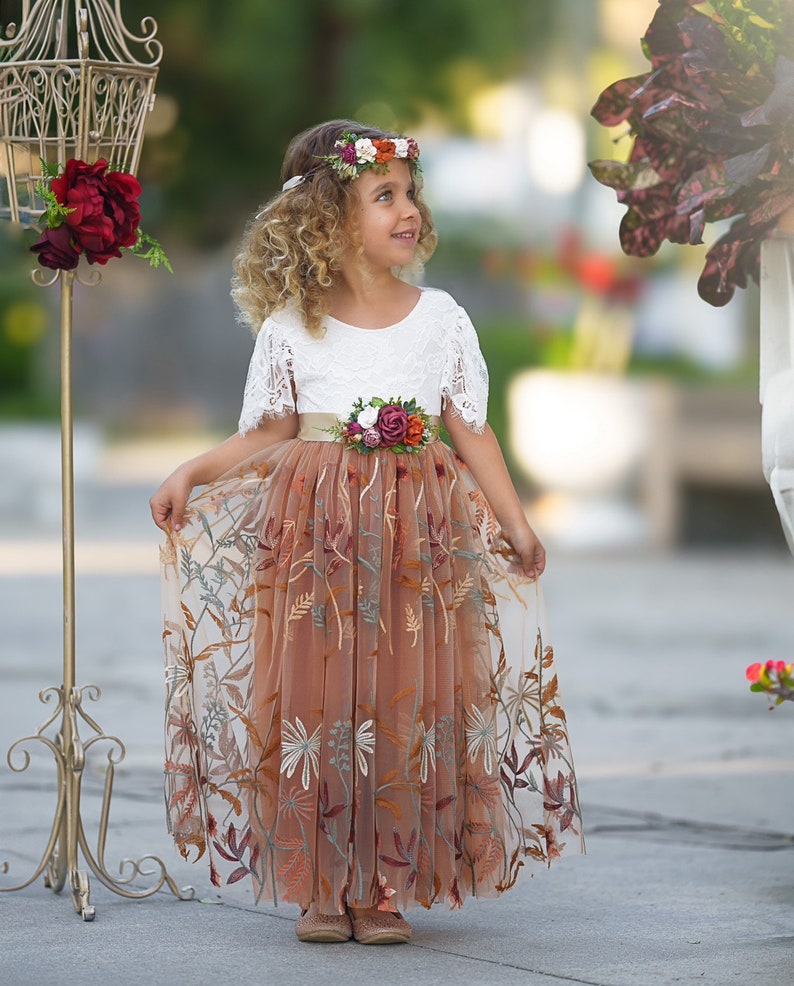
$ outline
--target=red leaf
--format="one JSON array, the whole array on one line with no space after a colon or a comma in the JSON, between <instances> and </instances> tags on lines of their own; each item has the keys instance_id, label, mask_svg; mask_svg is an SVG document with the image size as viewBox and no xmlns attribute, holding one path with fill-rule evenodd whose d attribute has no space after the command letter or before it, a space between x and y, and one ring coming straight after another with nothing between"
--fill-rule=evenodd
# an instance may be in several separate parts
<instances>
[{"instance_id":1,"label":"red leaf","mask_svg":"<svg viewBox=\"0 0 794 986\"><path fill-rule=\"evenodd\" d=\"M410 864L405 860L398 860L392 857L385 855L379 855L379 859L389 865L397 867L406 867Z\"/></svg>"},{"instance_id":2,"label":"red leaf","mask_svg":"<svg viewBox=\"0 0 794 986\"><path fill-rule=\"evenodd\" d=\"M213 845L220 856L230 862L239 862L239 858L229 854L220 842L214 840Z\"/></svg>"}]
</instances>

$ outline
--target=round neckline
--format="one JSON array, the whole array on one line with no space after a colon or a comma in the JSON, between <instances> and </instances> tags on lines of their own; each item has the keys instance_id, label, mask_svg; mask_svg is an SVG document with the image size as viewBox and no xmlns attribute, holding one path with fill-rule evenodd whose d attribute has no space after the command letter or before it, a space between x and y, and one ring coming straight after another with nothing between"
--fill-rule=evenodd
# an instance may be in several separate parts
<instances>
[{"instance_id":1,"label":"round neckline","mask_svg":"<svg viewBox=\"0 0 794 986\"><path fill-rule=\"evenodd\" d=\"M369 333L375 333L388 331L399 327L409 320L417 311L421 304L426 292L424 288L420 287L420 294L414 305L408 313L400 320L387 326L376 328L370 328L354 325L336 318L330 315L325 316L328 321L335 323L346 328L352 329L358 332Z\"/></svg>"}]
</instances>

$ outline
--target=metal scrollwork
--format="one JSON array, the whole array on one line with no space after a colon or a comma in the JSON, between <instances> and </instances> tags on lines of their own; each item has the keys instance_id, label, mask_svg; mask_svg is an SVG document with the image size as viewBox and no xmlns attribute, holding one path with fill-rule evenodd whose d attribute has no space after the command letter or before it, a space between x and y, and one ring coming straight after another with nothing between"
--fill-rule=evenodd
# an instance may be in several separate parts
<instances>
[{"instance_id":1,"label":"metal scrollwork","mask_svg":"<svg viewBox=\"0 0 794 986\"><path fill-rule=\"evenodd\" d=\"M55 708L34 733L15 742L8 751L7 762L13 772L21 773L28 769L31 761L29 745L40 743L52 753L56 763L58 795L49 837L42 856L33 873L21 883L8 887L0 887L0 893L17 891L29 886L44 872L46 885L57 892L69 881L74 907L87 922L94 919L94 909L90 904L90 884L88 874L77 868L75 849L79 846L91 872L110 890L129 899L142 899L150 896L166 886L179 900L193 899L194 890L190 887L180 889L167 871L165 863L158 856L147 854L137 860L125 858L120 861L118 878L109 873L105 860L105 853L115 768L126 756L125 746L118 737L106 734L95 720L83 707L84 698L97 702L102 694L97 686L72 687L65 696L63 688L50 687L39 694L44 704L55 703ZM96 852L90 846L80 814L81 781L89 752L99 743L109 743ZM62 714L66 723L53 739L45 733ZM84 742L78 732L81 723L89 727L91 734ZM132 887L133 881L141 878L149 880L151 885L144 888ZM71 828L76 840L75 847L69 846L67 835ZM8 873L8 861L0 861L0 874Z\"/></svg>"},{"instance_id":2,"label":"metal scrollwork","mask_svg":"<svg viewBox=\"0 0 794 986\"><path fill-rule=\"evenodd\" d=\"M156 37L157 25L152 17L142 19L138 36L125 26L119 0L40 0L23 4L23 18L0 42L0 217L32 227L43 209L35 191L41 172L41 161L64 164L71 157L92 161L105 157L117 170L136 171L145 121L153 106L154 86L163 49Z\"/></svg>"}]
</instances>

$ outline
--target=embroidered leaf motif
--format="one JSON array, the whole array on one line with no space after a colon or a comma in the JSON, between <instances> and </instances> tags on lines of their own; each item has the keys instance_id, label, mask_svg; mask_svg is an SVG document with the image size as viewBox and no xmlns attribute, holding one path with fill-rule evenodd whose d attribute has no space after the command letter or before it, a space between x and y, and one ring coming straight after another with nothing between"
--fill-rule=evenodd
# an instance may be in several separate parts
<instances>
[{"instance_id":1,"label":"embroidered leaf motif","mask_svg":"<svg viewBox=\"0 0 794 986\"><path fill-rule=\"evenodd\" d=\"M541 702L544 707L556 696L558 689L558 680L556 674L553 677L543 689Z\"/></svg>"},{"instance_id":2,"label":"embroidered leaf motif","mask_svg":"<svg viewBox=\"0 0 794 986\"><path fill-rule=\"evenodd\" d=\"M305 844L301 839L287 838L278 840L277 844L281 849L293 850L286 863L278 870L278 879L286 881L286 894L291 895L311 871L311 857Z\"/></svg>"},{"instance_id":3,"label":"embroidered leaf motif","mask_svg":"<svg viewBox=\"0 0 794 986\"><path fill-rule=\"evenodd\" d=\"M398 804L394 801L381 796L375 798L376 805L387 809L393 814L396 819L400 819L402 816L402 812ZM402 863L394 865L407 865Z\"/></svg>"},{"instance_id":4,"label":"embroidered leaf motif","mask_svg":"<svg viewBox=\"0 0 794 986\"><path fill-rule=\"evenodd\" d=\"M194 631L196 628L196 621L188 607L187 607L183 601L180 605L185 621L185 623L190 631Z\"/></svg>"},{"instance_id":5,"label":"embroidered leaf motif","mask_svg":"<svg viewBox=\"0 0 794 986\"><path fill-rule=\"evenodd\" d=\"M413 608L407 603L405 608L406 620L406 629L408 633L413 634L412 647L416 647L418 640L418 635L422 627L421 623L414 612Z\"/></svg>"},{"instance_id":6,"label":"embroidered leaf motif","mask_svg":"<svg viewBox=\"0 0 794 986\"><path fill-rule=\"evenodd\" d=\"M239 681L244 679L249 673L253 667L253 663L248 663L242 668L232 672L228 672L225 676L225 680L230 680Z\"/></svg>"},{"instance_id":7,"label":"embroidered leaf motif","mask_svg":"<svg viewBox=\"0 0 794 986\"><path fill-rule=\"evenodd\" d=\"M382 853L379 857L381 860L389 865L396 867L405 867L409 866L409 862L406 860L400 860L390 856L383 854Z\"/></svg>"},{"instance_id":8,"label":"embroidered leaf motif","mask_svg":"<svg viewBox=\"0 0 794 986\"><path fill-rule=\"evenodd\" d=\"M475 864L480 864L480 872L483 878L490 877L499 865L502 859L502 850L501 843L491 831L484 839L474 857Z\"/></svg>"},{"instance_id":9,"label":"embroidered leaf motif","mask_svg":"<svg viewBox=\"0 0 794 986\"><path fill-rule=\"evenodd\" d=\"M473 579L470 571L464 578L457 581L455 585L453 600L454 608L458 608L469 594L473 584Z\"/></svg>"},{"instance_id":10,"label":"embroidered leaf motif","mask_svg":"<svg viewBox=\"0 0 794 986\"><path fill-rule=\"evenodd\" d=\"M307 592L297 597L292 606L287 622L288 627L287 634L287 639L290 640L294 639L294 624L311 611L314 597L312 593Z\"/></svg>"}]
</instances>

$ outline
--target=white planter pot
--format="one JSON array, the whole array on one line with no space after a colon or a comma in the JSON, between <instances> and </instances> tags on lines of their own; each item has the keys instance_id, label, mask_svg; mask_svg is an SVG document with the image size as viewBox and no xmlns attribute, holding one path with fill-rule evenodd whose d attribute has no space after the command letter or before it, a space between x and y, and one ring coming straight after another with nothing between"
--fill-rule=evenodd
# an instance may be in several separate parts
<instances>
[{"instance_id":1,"label":"white planter pot","mask_svg":"<svg viewBox=\"0 0 794 986\"><path fill-rule=\"evenodd\" d=\"M642 471L651 449L657 405L654 392L659 383L602 373L531 370L514 377L508 395L510 449L514 458L543 494L536 506L537 520L548 538L570 547L598 547L604 545L641 545L656 539L641 501Z\"/></svg>"}]
</instances>

